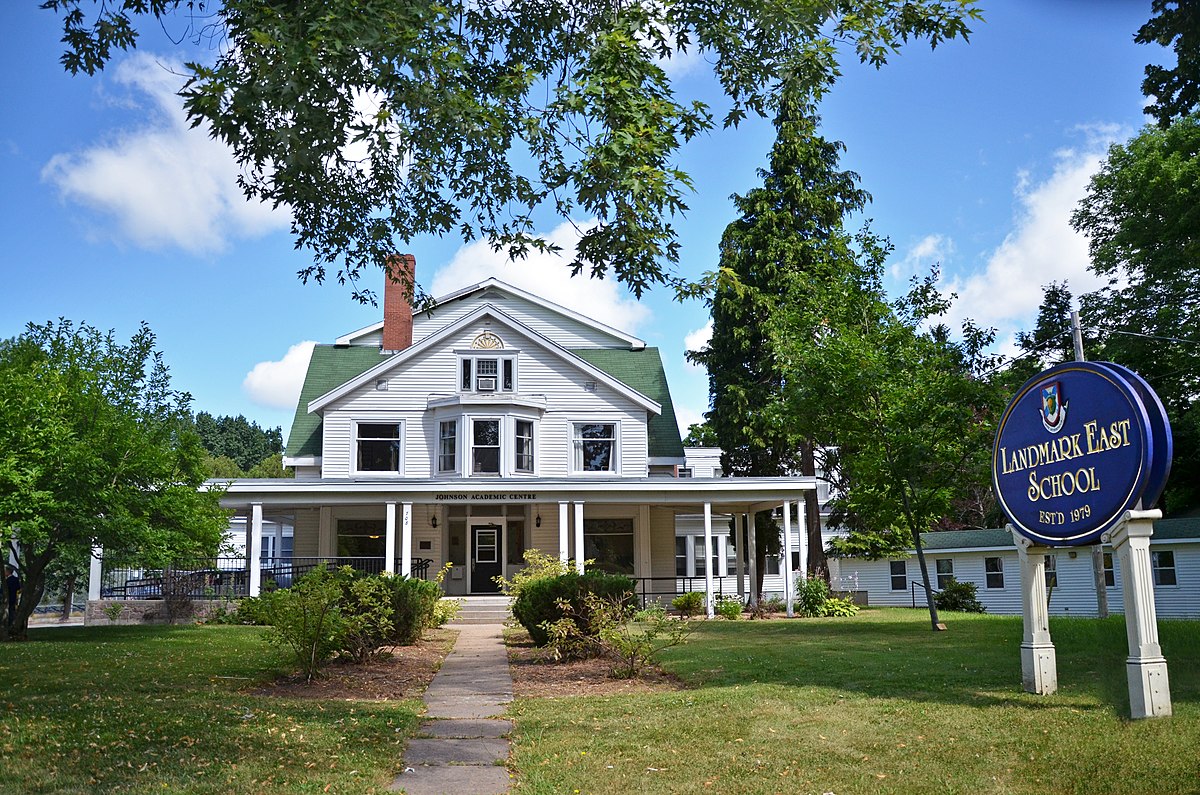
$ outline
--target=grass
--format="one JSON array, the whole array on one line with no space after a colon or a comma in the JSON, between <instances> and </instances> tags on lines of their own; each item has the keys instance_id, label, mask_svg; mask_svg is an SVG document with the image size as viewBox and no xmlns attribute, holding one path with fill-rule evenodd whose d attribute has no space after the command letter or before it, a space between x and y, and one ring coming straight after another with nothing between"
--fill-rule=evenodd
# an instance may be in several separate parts
<instances>
[{"instance_id":1,"label":"grass","mask_svg":"<svg viewBox=\"0 0 1200 795\"><path fill-rule=\"evenodd\" d=\"M379 703L301 700L251 694L255 685L268 682L283 670L284 656L266 643L263 628L231 626L123 627L32 629L29 642L0 646L0 793L365 793L385 791L397 771L404 742L415 732L419 700Z\"/></svg>"},{"instance_id":2,"label":"grass","mask_svg":"<svg viewBox=\"0 0 1200 795\"><path fill-rule=\"evenodd\" d=\"M1200 785L1200 622L1160 621L1175 713L1171 718L1130 722L1125 674L1126 638L1122 618L1051 620L1058 656L1059 694L1047 697L1023 693L1020 683L1021 618L948 614L949 632L932 633L922 610L868 610L853 618L758 622L702 622L688 645L668 651L664 666L690 686L678 692L565 699L519 699L512 708L516 723L513 764L523 793L1074 793L1195 793Z\"/></svg>"}]
</instances>

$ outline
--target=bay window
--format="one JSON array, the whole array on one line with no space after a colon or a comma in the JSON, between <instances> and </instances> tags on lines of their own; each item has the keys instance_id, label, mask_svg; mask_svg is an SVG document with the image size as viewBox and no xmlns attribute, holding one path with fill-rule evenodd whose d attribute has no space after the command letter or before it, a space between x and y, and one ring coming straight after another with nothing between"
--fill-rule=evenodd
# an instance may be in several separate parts
<instances>
[{"instance_id":1,"label":"bay window","mask_svg":"<svg viewBox=\"0 0 1200 795\"><path fill-rule=\"evenodd\" d=\"M452 472L457 470L457 420L452 420L439 422L438 472Z\"/></svg>"},{"instance_id":2,"label":"bay window","mask_svg":"<svg viewBox=\"0 0 1200 795\"><path fill-rule=\"evenodd\" d=\"M474 419L472 425L471 474L479 474L496 475L500 474L500 464L501 436L499 419Z\"/></svg>"},{"instance_id":3,"label":"bay window","mask_svg":"<svg viewBox=\"0 0 1200 795\"><path fill-rule=\"evenodd\" d=\"M534 425L533 421L517 419L514 425L515 456L514 465L514 471L530 473L534 472Z\"/></svg>"}]
</instances>

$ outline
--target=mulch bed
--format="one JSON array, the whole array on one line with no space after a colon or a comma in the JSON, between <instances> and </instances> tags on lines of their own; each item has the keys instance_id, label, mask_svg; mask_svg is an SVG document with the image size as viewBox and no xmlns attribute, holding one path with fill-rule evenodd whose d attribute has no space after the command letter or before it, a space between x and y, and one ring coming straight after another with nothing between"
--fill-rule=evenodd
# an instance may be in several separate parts
<instances>
[{"instance_id":1,"label":"mulch bed","mask_svg":"<svg viewBox=\"0 0 1200 795\"><path fill-rule=\"evenodd\" d=\"M456 631L444 629L428 630L422 639L414 646L392 647L382 659L362 664L335 662L323 669L321 678L306 683L302 675L291 675L280 679L271 685L256 691L256 694L300 698L372 701L385 701L421 697L452 647L458 635Z\"/></svg>"},{"instance_id":2,"label":"mulch bed","mask_svg":"<svg viewBox=\"0 0 1200 795\"><path fill-rule=\"evenodd\" d=\"M602 658L561 662L554 661L547 652L534 646L527 633L522 630L505 632L515 696L551 698L661 692L667 692L684 689L683 684L676 678L653 666L647 667L636 679L616 679L611 676L612 662Z\"/></svg>"}]
</instances>

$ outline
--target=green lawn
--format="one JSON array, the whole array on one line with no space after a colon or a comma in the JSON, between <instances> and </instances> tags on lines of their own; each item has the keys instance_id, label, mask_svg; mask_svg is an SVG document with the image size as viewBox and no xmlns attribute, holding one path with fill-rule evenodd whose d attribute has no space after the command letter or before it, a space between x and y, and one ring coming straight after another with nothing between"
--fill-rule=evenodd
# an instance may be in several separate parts
<instances>
[{"instance_id":1,"label":"green lawn","mask_svg":"<svg viewBox=\"0 0 1200 795\"><path fill-rule=\"evenodd\" d=\"M662 694L560 699L520 699L511 709L517 720L513 764L523 793L1113 793L1200 793L1200 622L1161 621L1162 644L1169 663L1174 717L1130 722L1124 660L1127 652L1123 620L1054 619L1051 630L1057 647L1060 693L1049 698L1025 694L1020 687L1020 617L945 615L950 631L933 634L923 610L868 610L853 618L700 623L688 645L668 651L665 667L687 682L688 690Z\"/></svg>"},{"instance_id":2,"label":"green lawn","mask_svg":"<svg viewBox=\"0 0 1200 795\"><path fill-rule=\"evenodd\" d=\"M309 701L246 694L255 684L271 680L282 670L283 656L266 642L263 628L228 626L49 628L31 630L29 642L0 645L0 793L364 793L385 791L397 771L404 742L415 730L418 699L383 705L365 702Z\"/></svg>"}]
</instances>

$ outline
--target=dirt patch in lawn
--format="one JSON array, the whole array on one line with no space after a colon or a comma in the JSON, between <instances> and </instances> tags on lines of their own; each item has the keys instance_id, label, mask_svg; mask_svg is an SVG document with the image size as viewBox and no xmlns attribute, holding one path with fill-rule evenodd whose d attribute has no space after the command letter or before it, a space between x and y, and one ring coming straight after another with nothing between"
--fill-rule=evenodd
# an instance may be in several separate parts
<instances>
[{"instance_id":1,"label":"dirt patch in lawn","mask_svg":"<svg viewBox=\"0 0 1200 795\"><path fill-rule=\"evenodd\" d=\"M618 679L611 676L612 662L604 658L563 662L555 662L545 650L537 648L524 630L508 630L505 635L515 696L552 698L640 693L665 692L684 689L682 682L654 666L646 667L636 679Z\"/></svg>"},{"instance_id":2,"label":"dirt patch in lawn","mask_svg":"<svg viewBox=\"0 0 1200 795\"><path fill-rule=\"evenodd\" d=\"M452 647L458 635L456 631L444 629L427 630L419 642L413 646L391 647L389 655L378 660L362 664L334 662L324 668L320 678L307 683L302 675L291 675L280 679L270 686L258 690L255 694L299 698L374 701L384 701L421 697Z\"/></svg>"}]
</instances>

